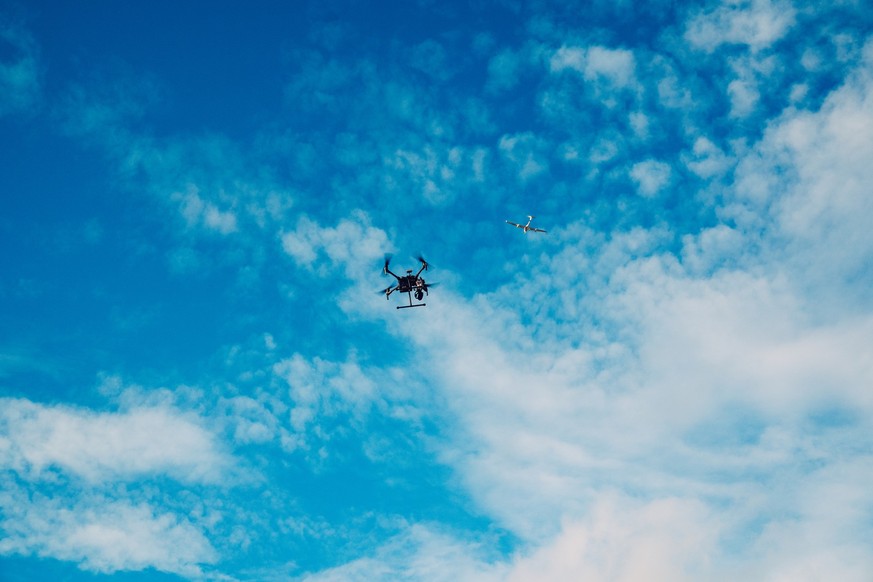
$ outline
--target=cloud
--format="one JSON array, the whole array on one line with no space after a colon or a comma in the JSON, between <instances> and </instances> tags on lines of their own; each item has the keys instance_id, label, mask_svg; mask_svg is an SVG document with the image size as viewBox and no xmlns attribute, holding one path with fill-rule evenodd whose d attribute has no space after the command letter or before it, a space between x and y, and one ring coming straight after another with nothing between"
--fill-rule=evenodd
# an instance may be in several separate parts
<instances>
[{"instance_id":1,"label":"cloud","mask_svg":"<svg viewBox=\"0 0 873 582\"><path fill-rule=\"evenodd\" d=\"M390 248L386 233L381 229L371 226L369 216L361 211L356 211L351 218L343 219L334 227L324 227L304 215L299 219L295 230L281 234L282 249L301 266L316 269L322 276L326 276L334 266L341 265L349 275L361 274L375 263L379 262ZM332 265L318 264L318 260L325 255Z\"/></svg>"},{"instance_id":2,"label":"cloud","mask_svg":"<svg viewBox=\"0 0 873 582\"><path fill-rule=\"evenodd\" d=\"M761 563L746 565L746 572L758 572L798 579L818 579L830 577L861 582L873 572L873 557L864 541L869 531L868 519L871 503L866 488L873 475L873 459L867 451L850 459L840 460L818 470L807 477L807 482L797 493L796 506L802 509L776 519L766 525L754 546L754 553L764 557Z\"/></svg>"},{"instance_id":3,"label":"cloud","mask_svg":"<svg viewBox=\"0 0 873 582\"><path fill-rule=\"evenodd\" d=\"M735 44L746 45L753 51L759 51L770 47L776 42L783 38L794 24L796 11L789 2L777 0L725 0L710 10L703 10L686 24L685 39L693 46L711 52L724 44Z\"/></svg>"},{"instance_id":4,"label":"cloud","mask_svg":"<svg viewBox=\"0 0 873 582\"><path fill-rule=\"evenodd\" d=\"M499 93L513 89L519 82L524 69L525 61L525 57L518 53L508 49L504 49L490 59L488 65L488 74L486 84L487 90L494 93Z\"/></svg>"},{"instance_id":5,"label":"cloud","mask_svg":"<svg viewBox=\"0 0 873 582\"><path fill-rule=\"evenodd\" d=\"M232 211L221 211L214 204L204 201L199 195L197 187L189 184L186 194L176 193L171 197L180 203L180 212L190 227L201 226L224 235L237 231L237 217Z\"/></svg>"},{"instance_id":6,"label":"cloud","mask_svg":"<svg viewBox=\"0 0 873 582\"><path fill-rule=\"evenodd\" d=\"M515 582L542 580L597 580L630 581L641 580L662 581L730 579L726 574L713 571L710 561L721 526L710 514L704 503L691 500L669 498L646 502L632 500L613 495L604 495L589 509L587 520L567 523L553 540L528 555L514 560L511 571L505 580Z\"/></svg>"},{"instance_id":7,"label":"cloud","mask_svg":"<svg viewBox=\"0 0 873 582\"><path fill-rule=\"evenodd\" d=\"M571 70L581 74L588 81L619 89L634 87L636 82L635 71L635 57L632 51L624 49L612 49L600 46L585 47L560 47L552 56L549 65L552 73L558 73L567 70Z\"/></svg>"},{"instance_id":8,"label":"cloud","mask_svg":"<svg viewBox=\"0 0 873 582\"><path fill-rule=\"evenodd\" d=\"M273 440L278 433L279 420L270 408L264 403L252 398L244 396L236 396L225 400L224 405L226 406L228 423L232 425L234 442L241 444L260 443L265 443Z\"/></svg>"},{"instance_id":9,"label":"cloud","mask_svg":"<svg viewBox=\"0 0 873 582\"><path fill-rule=\"evenodd\" d=\"M139 407L120 413L99 413L84 409L65 406L48 406L21 399L2 399L3 406L0 415L0 457L3 467L14 470L24 479L37 480L56 470L79 477L90 483L137 479L150 476L167 475L187 483L219 483L226 477L232 466L232 460L221 448L215 437L194 417L166 407Z\"/></svg>"},{"instance_id":10,"label":"cloud","mask_svg":"<svg viewBox=\"0 0 873 582\"><path fill-rule=\"evenodd\" d=\"M547 172L549 167L546 151L547 143L530 132L512 135L505 135L500 138L498 148L502 155L509 163L520 181L524 182L532 178Z\"/></svg>"},{"instance_id":11,"label":"cloud","mask_svg":"<svg viewBox=\"0 0 873 582\"><path fill-rule=\"evenodd\" d=\"M731 115L735 117L745 117L753 112L760 98L760 94L755 84L747 79L735 79L728 84L727 89L731 104Z\"/></svg>"},{"instance_id":12,"label":"cloud","mask_svg":"<svg viewBox=\"0 0 873 582\"><path fill-rule=\"evenodd\" d=\"M59 101L58 109L64 131L103 150L121 185L136 193L150 196L163 205L167 214L177 216L182 227L170 231L189 244L198 237L212 238L216 235L233 238L236 246L217 258L229 263L240 262L242 256L252 265L256 247L274 236L294 203L296 192L279 186L272 173L258 157L274 154L275 140L265 139L265 144L248 144L244 147L220 134L155 135L147 123L151 109L165 97L161 83L150 76L123 72L110 78L98 77L88 83L71 85ZM219 261L199 261L194 251L184 245L167 252L171 267L178 272L190 272L194 267Z\"/></svg>"},{"instance_id":13,"label":"cloud","mask_svg":"<svg viewBox=\"0 0 873 582\"><path fill-rule=\"evenodd\" d=\"M291 436L286 437L286 446L292 449L298 446L307 447L312 436L322 436L329 432L324 423L343 418L343 422L361 428L370 409L380 396L375 383L359 365L353 361L342 363L329 362L317 357L310 362L297 354L275 364L272 371L287 387L290 400L290 422Z\"/></svg>"},{"instance_id":14,"label":"cloud","mask_svg":"<svg viewBox=\"0 0 873 582\"><path fill-rule=\"evenodd\" d=\"M865 362L857 347L873 337L873 319L863 318L856 321L814 326L805 321L803 301L797 292L778 278L758 277L739 271L725 270L699 281L670 276L657 261L649 265L635 264L621 270L616 279L628 283L619 303L612 306L625 312L642 331L641 360L648 384L660 395L647 404L656 408L661 417L676 423L698 422L725 403L740 403L771 417L796 418L829 400L834 406L870 408L873 402L859 387L873 380L873 367ZM658 402L675 403L662 409ZM679 353L686 363L679 366Z\"/></svg>"},{"instance_id":15,"label":"cloud","mask_svg":"<svg viewBox=\"0 0 873 582\"><path fill-rule=\"evenodd\" d=\"M411 190L419 193L422 199L434 206L445 206L456 200L457 190L472 187L484 180L483 174L488 150L482 147L471 148L451 145L437 146L425 144L419 149L401 148L384 158L385 169L391 172L390 181L393 189L400 188L406 183Z\"/></svg>"},{"instance_id":16,"label":"cloud","mask_svg":"<svg viewBox=\"0 0 873 582\"><path fill-rule=\"evenodd\" d=\"M380 580L421 580L444 581L505 580L506 567L497 564L493 564L486 560L487 555L479 542L456 537L452 531L443 531L437 524L406 524L400 533L378 547L373 554L336 567L301 577L307 582L325 582L355 579Z\"/></svg>"},{"instance_id":17,"label":"cloud","mask_svg":"<svg viewBox=\"0 0 873 582\"><path fill-rule=\"evenodd\" d=\"M735 161L730 157L710 139L701 136L696 139L693 144L691 153L683 155L683 160L687 167L699 177L703 179L717 178L725 174L731 167Z\"/></svg>"},{"instance_id":18,"label":"cloud","mask_svg":"<svg viewBox=\"0 0 873 582\"><path fill-rule=\"evenodd\" d=\"M733 217L746 228L760 228L762 216L767 220L767 232L773 243L773 253L783 253L797 275L822 289L834 286L841 288L849 281L865 279L873 252L873 241L863 217L873 211L873 200L866 185L873 179L873 170L867 161L873 154L873 143L866 137L873 124L873 42L865 46L865 57L843 85L832 92L817 112L788 110L773 122L753 152L742 160L736 171L736 188L725 209L725 215ZM816 270L807 269L810 264L816 265Z\"/></svg>"},{"instance_id":19,"label":"cloud","mask_svg":"<svg viewBox=\"0 0 873 582\"><path fill-rule=\"evenodd\" d=\"M650 198L655 196L669 184L672 170L670 166L663 162L655 160L647 160L634 164L631 169L630 175L637 184L638 193L645 198Z\"/></svg>"},{"instance_id":20,"label":"cloud","mask_svg":"<svg viewBox=\"0 0 873 582\"><path fill-rule=\"evenodd\" d=\"M7 115L31 111L37 104L42 94L42 72L37 44L28 31L16 24L8 21L0 13L0 46L3 57L0 61L0 117Z\"/></svg>"},{"instance_id":21,"label":"cloud","mask_svg":"<svg viewBox=\"0 0 873 582\"><path fill-rule=\"evenodd\" d=\"M135 504L96 497L83 500L70 507L55 499L37 496L27 500L23 492L10 493L10 488L3 488L0 498L3 515L0 526L5 535L0 542L0 554L34 554L40 557L76 562L81 569L105 574L150 568L198 579L202 575L201 565L216 562L219 556L199 529L186 520L143 504Z\"/></svg>"},{"instance_id":22,"label":"cloud","mask_svg":"<svg viewBox=\"0 0 873 582\"><path fill-rule=\"evenodd\" d=\"M617 87L630 87L635 81L635 61L633 52L622 49L609 49L604 47L594 46L587 50L587 58L584 74L586 78L591 79L603 78L608 79L610 83Z\"/></svg>"}]
</instances>

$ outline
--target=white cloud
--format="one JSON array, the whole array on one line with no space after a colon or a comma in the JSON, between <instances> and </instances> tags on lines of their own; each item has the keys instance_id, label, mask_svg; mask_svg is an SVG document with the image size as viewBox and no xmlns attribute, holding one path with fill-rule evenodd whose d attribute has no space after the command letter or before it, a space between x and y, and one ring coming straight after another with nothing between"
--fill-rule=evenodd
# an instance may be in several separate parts
<instances>
[{"instance_id":1,"label":"white cloud","mask_svg":"<svg viewBox=\"0 0 873 582\"><path fill-rule=\"evenodd\" d=\"M0 417L0 459L3 467L14 470L24 479L40 479L48 472L59 470L75 475L91 483L136 479L149 476L167 475L185 482L217 483L225 478L233 462L221 449L214 436L200 425L197 419L166 407L148 407L134 408L122 413L97 413L84 409L62 406L48 406L17 399L4 399Z\"/></svg>"},{"instance_id":2,"label":"white cloud","mask_svg":"<svg viewBox=\"0 0 873 582\"><path fill-rule=\"evenodd\" d=\"M221 211L213 204L200 197L198 187L189 184L186 194L177 192L171 197L180 204L180 211L189 227L201 226L225 235L235 232L237 228L237 219L235 214L229 210Z\"/></svg>"},{"instance_id":3,"label":"white cloud","mask_svg":"<svg viewBox=\"0 0 873 582\"><path fill-rule=\"evenodd\" d=\"M852 72L843 86L832 92L817 112L790 110L770 125L764 138L752 153L737 168L735 197L729 201L728 214L739 219L749 215L766 217L770 223L768 232L775 244L773 253L787 243L790 262L803 279L830 286L833 280L840 282L864 276L873 252L873 241L866 218L873 213L873 202L868 185L873 182L873 141L869 137L873 132L873 57L873 42L866 47L867 58ZM817 269L809 270L808 264L815 264Z\"/></svg>"},{"instance_id":4,"label":"white cloud","mask_svg":"<svg viewBox=\"0 0 873 582\"><path fill-rule=\"evenodd\" d=\"M664 65L666 70L662 74L656 85L659 103L664 107L672 109L683 109L687 110L691 109L695 98L686 81L682 79L672 66L668 65Z\"/></svg>"},{"instance_id":5,"label":"white cloud","mask_svg":"<svg viewBox=\"0 0 873 582\"><path fill-rule=\"evenodd\" d=\"M727 89L731 104L731 116L736 117L745 117L753 112L760 98L760 94L755 83L747 79L734 79L728 84Z\"/></svg>"},{"instance_id":6,"label":"white cloud","mask_svg":"<svg viewBox=\"0 0 873 582\"><path fill-rule=\"evenodd\" d=\"M635 70L635 57L632 51L624 49L612 49L600 46L592 46L588 48L564 46L557 50L552 56L549 63L551 72L556 73L567 70L571 70L581 74L588 81L619 89L631 87L636 83Z\"/></svg>"},{"instance_id":7,"label":"white cloud","mask_svg":"<svg viewBox=\"0 0 873 582\"><path fill-rule=\"evenodd\" d=\"M588 159L594 165L598 165L612 160L619 155L620 146L623 145L620 139L616 135L616 139L611 139L607 137L602 137L592 146Z\"/></svg>"},{"instance_id":8,"label":"white cloud","mask_svg":"<svg viewBox=\"0 0 873 582\"><path fill-rule=\"evenodd\" d=\"M392 171L391 180L396 188L408 183L411 189L418 192L425 201L434 206L446 205L454 200L458 189L462 189L465 185L481 183L484 178L484 162L488 151L483 148L469 148L458 146L450 146L436 147L430 144L424 144L420 149L400 148L384 159L385 166Z\"/></svg>"},{"instance_id":9,"label":"white cloud","mask_svg":"<svg viewBox=\"0 0 873 582\"><path fill-rule=\"evenodd\" d=\"M734 267L744 256L746 242L740 232L725 225L721 224L711 228L705 229L696 235L684 235L683 240L683 247L681 252L683 265L691 273L699 275L720 269Z\"/></svg>"},{"instance_id":10,"label":"white cloud","mask_svg":"<svg viewBox=\"0 0 873 582\"><path fill-rule=\"evenodd\" d=\"M496 581L505 579L506 567L492 564L483 559L483 552L478 542L459 539L431 524L414 524L405 526L400 533L377 548L372 556L361 558L331 569L302 577L306 582L322 582L371 579L375 581L404 580L453 581Z\"/></svg>"},{"instance_id":11,"label":"white cloud","mask_svg":"<svg viewBox=\"0 0 873 582\"><path fill-rule=\"evenodd\" d=\"M705 137L698 137L693 144L691 154L683 156L683 160L688 168L699 177L704 179L717 178L727 173L731 166L735 161L726 154L714 143L709 139Z\"/></svg>"},{"instance_id":12,"label":"white cloud","mask_svg":"<svg viewBox=\"0 0 873 582\"><path fill-rule=\"evenodd\" d=\"M638 193L643 197L650 198L655 196L669 184L672 170L668 164L655 160L647 160L634 164L631 169L630 174L637 184Z\"/></svg>"},{"instance_id":13,"label":"white cloud","mask_svg":"<svg viewBox=\"0 0 873 582\"><path fill-rule=\"evenodd\" d=\"M279 422L274 413L262 402L246 396L235 396L223 402L227 412L227 421L232 427L234 441L241 444L258 443L266 443L277 437Z\"/></svg>"},{"instance_id":14,"label":"white cloud","mask_svg":"<svg viewBox=\"0 0 873 582\"><path fill-rule=\"evenodd\" d=\"M325 431L321 423L343 417L345 423L361 426L374 403L380 398L375 383L359 365L352 360L342 363L329 362L317 357L310 362L298 354L273 365L273 373L287 385L290 399L290 427L294 435L286 436L285 448L307 447L313 436L323 436Z\"/></svg>"},{"instance_id":15,"label":"white cloud","mask_svg":"<svg viewBox=\"0 0 873 582\"><path fill-rule=\"evenodd\" d=\"M586 53L584 47L569 47L563 46L552 55L549 65L551 73L560 72L569 69L581 73L585 72Z\"/></svg>"},{"instance_id":16,"label":"white cloud","mask_svg":"<svg viewBox=\"0 0 873 582\"><path fill-rule=\"evenodd\" d=\"M527 133L512 135L505 135L500 138L498 147L502 155L513 167L519 179L523 182L548 171L548 160L544 150L547 146L543 140L528 131Z\"/></svg>"},{"instance_id":17,"label":"white cloud","mask_svg":"<svg viewBox=\"0 0 873 582\"><path fill-rule=\"evenodd\" d=\"M635 82L635 60L633 52L625 49L610 49L594 45L587 50L587 58L584 74L587 79L607 78L615 87L629 87Z\"/></svg>"},{"instance_id":18,"label":"white cloud","mask_svg":"<svg viewBox=\"0 0 873 582\"><path fill-rule=\"evenodd\" d=\"M629 115L629 123L638 137L644 139L649 136L649 127L650 123L649 116L641 112L634 112Z\"/></svg>"},{"instance_id":19,"label":"white cloud","mask_svg":"<svg viewBox=\"0 0 873 582\"><path fill-rule=\"evenodd\" d=\"M615 277L628 285L617 306L633 319L642 331L641 363L652 392L649 396L638 395L663 418L678 427L687 422L698 422L727 402L743 404L768 417L796 418L825 402L873 411L873 400L860 388L873 380L873 365L865 361L858 346L873 340L873 319L868 317L852 322L837 322L827 326L811 326L806 320L802 299L780 279L762 278L735 271L723 271L702 282L669 276L660 265L638 265L624 269Z\"/></svg>"},{"instance_id":20,"label":"white cloud","mask_svg":"<svg viewBox=\"0 0 873 582\"><path fill-rule=\"evenodd\" d=\"M754 55L740 58L730 59L730 65L733 73L732 78L728 83L726 89L731 105L730 116L742 118L747 117L755 112L761 99L761 85L769 82L774 72L779 66L776 59L772 56L764 57Z\"/></svg>"},{"instance_id":21,"label":"white cloud","mask_svg":"<svg viewBox=\"0 0 873 582\"><path fill-rule=\"evenodd\" d=\"M664 581L730 579L726 574L712 571L710 561L721 526L702 502L679 499L663 499L645 503L606 494L591 507L585 520L565 524L559 535L527 556L514 561L511 572L505 579L512 582L523 582L541 580L592 580L635 581L639 580Z\"/></svg>"},{"instance_id":22,"label":"white cloud","mask_svg":"<svg viewBox=\"0 0 873 582\"><path fill-rule=\"evenodd\" d=\"M334 265L339 264L345 266L347 274L360 273L371 268L372 264L379 261L390 248L385 232L370 225L369 217L364 213L359 211L354 213L353 218L341 220L336 227L324 227L304 216L299 219L296 230L281 234L283 250L301 266L312 267L323 252ZM325 275L332 271L320 268L319 272Z\"/></svg>"},{"instance_id":23,"label":"white cloud","mask_svg":"<svg viewBox=\"0 0 873 582\"><path fill-rule=\"evenodd\" d=\"M99 498L90 498L69 507L56 500L37 497L27 500L23 492L11 493L7 487L0 496L3 517L0 527L5 534L0 543L0 554L34 554L40 557L71 561L86 570L109 574L119 571L151 568L196 579L202 574L201 565L215 562L218 558L217 553L200 530L187 521L169 513L160 512L145 504L136 505Z\"/></svg>"},{"instance_id":24,"label":"white cloud","mask_svg":"<svg viewBox=\"0 0 873 582\"><path fill-rule=\"evenodd\" d=\"M839 460L812 473L804 487L799 488L796 506L801 510L779 517L766 526L754 547L756 554L766 557L761 563L747 566L747 571L764 573L774 578L811 580L835 578L860 582L869 578L873 568L873 557L866 542L869 534L869 513L871 505L867 489L873 474L873 458L868 453L844 460Z\"/></svg>"},{"instance_id":25,"label":"white cloud","mask_svg":"<svg viewBox=\"0 0 873 582\"><path fill-rule=\"evenodd\" d=\"M795 11L790 2L778 0L723 0L715 9L699 13L687 23L685 38L694 46L711 52L723 44L739 44L746 45L754 51L766 49L785 36L794 23Z\"/></svg>"}]
</instances>

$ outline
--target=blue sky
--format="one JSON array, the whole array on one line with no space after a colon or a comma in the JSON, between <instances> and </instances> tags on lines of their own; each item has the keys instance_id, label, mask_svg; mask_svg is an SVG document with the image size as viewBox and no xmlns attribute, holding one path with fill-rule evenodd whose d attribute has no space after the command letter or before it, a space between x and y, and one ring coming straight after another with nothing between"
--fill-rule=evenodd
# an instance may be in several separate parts
<instances>
[{"instance_id":1,"label":"blue sky","mask_svg":"<svg viewBox=\"0 0 873 582\"><path fill-rule=\"evenodd\" d=\"M865 2L724 1L720 2L307 2L215 3L4 2L0 9L0 574L2 580L670 580L870 580L873 572L873 230L873 9ZM387 252L398 269L413 268L419 252L433 264L427 280L439 282L423 308L399 311L376 292L391 283L380 271ZM524 234L503 221L524 222L530 213L548 234Z\"/></svg>"}]
</instances>

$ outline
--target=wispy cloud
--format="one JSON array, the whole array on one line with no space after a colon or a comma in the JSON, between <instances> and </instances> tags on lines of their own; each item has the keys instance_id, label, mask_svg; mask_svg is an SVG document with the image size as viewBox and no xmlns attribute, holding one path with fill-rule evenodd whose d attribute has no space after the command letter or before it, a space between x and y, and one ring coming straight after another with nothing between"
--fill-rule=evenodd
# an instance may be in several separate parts
<instances>
[{"instance_id":1,"label":"wispy cloud","mask_svg":"<svg viewBox=\"0 0 873 582\"><path fill-rule=\"evenodd\" d=\"M657 195L662 189L668 185L671 174L671 170L670 166L662 162L655 160L647 160L633 165L630 172L631 176L637 184L638 191L641 196L650 197Z\"/></svg>"},{"instance_id":2,"label":"wispy cloud","mask_svg":"<svg viewBox=\"0 0 873 582\"><path fill-rule=\"evenodd\" d=\"M42 96L42 80L43 72L37 43L27 29L0 13L0 42L4 47L4 54L0 61L0 117L12 114L29 113L38 105Z\"/></svg>"},{"instance_id":3,"label":"wispy cloud","mask_svg":"<svg viewBox=\"0 0 873 582\"><path fill-rule=\"evenodd\" d=\"M354 579L383 580L411 579L428 580L504 580L507 569L499 564L490 563L484 559L488 554L475 540L458 539L451 531L445 532L433 524L407 524L400 533L378 547L372 556L363 557L337 567L301 577L308 582L324 582Z\"/></svg>"},{"instance_id":4,"label":"wispy cloud","mask_svg":"<svg viewBox=\"0 0 873 582\"><path fill-rule=\"evenodd\" d=\"M298 354L274 365L274 373L287 384L291 406L289 416L291 429L283 444L291 451L299 446L308 447L309 435L325 437L330 429L320 424L326 421L332 424L338 417L360 430L370 409L378 397L376 384L353 362L338 363L326 362L317 357L310 363Z\"/></svg>"},{"instance_id":5,"label":"wispy cloud","mask_svg":"<svg viewBox=\"0 0 873 582\"><path fill-rule=\"evenodd\" d=\"M550 70L555 73L568 69L578 72L589 82L604 84L620 89L633 86L635 82L635 57L632 51L625 49L612 49L600 46L592 46L587 48L577 47L563 47L556 51L550 61Z\"/></svg>"},{"instance_id":6,"label":"wispy cloud","mask_svg":"<svg viewBox=\"0 0 873 582\"><path fill-rule=\"evenodd\" d=\"M336 227L322 226L305 216L299 217L296 229L281 234L282 248L298 264L304 267L314 268L322 277L333 272L334 267L343 267L346 273L359 276L379 261L385 253L391 250L386 233L380 229L371 225L368 215L361 211L356 211L352 217L340 221ZM318 262L320 257L325 257L331 262L327 264Z\"/></svg>"},{"instance_id":7,"label":"wispy cloud","mask_svg":"<svg viewBox=\"0 0 873 582\"><path fill-rule=\"evenodd\" d=\"M4 399L2 416L3 466L17 472L22 478L38 480L59 470L93 483L132 479L164 474L186 482L219 483L233 464L214 436L192 416L164 407L135 408L121 413L96 413L91 410L65 406L47 406L20 399Z\"/></svg>"},{"instance_id":8,"label":"wispy cloud","mask_svg":"<svg viewBox=\"0 0 873 582\"><path fill-rule=\"evenodd\" d=\"M729 0L722 2L716 2L714 8L702 11L688 22L685 37L692 45L711 51L726 43L745 45L755 51L766 49L782 38L794 23L795 10L792 4L786 1L756 0Z\"/></svg>"},{"instance_id":9,"label":"wispy cloud","mask_svg":"<svg viewBox=\"0 0 873 582\"><path fill-rule=\"evenodd\" d=\"M0 553L15 553L77 562L85 570L109 574L120 571L151 568L195 579L203 574L202 565L216 562L218 555L201 530L185 519L149 506L93 496L70 505L56 499L38 496L31 498L24 492L5 487L2 496L3 518L0 525L5 535L0 544Z\"/></svg>"}]
</instances>

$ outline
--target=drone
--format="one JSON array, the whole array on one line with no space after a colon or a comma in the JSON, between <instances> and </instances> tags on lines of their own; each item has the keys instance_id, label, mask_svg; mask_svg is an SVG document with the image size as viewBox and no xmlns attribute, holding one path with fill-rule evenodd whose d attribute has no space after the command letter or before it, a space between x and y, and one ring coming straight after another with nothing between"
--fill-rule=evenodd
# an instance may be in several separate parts
<instances>
[{"instance_id":1,"label":"drone","mask_svg":"<svg viewBox=\"0 0 873 582\"><path fill-rule=\"evenodd\" d=\"M509 221L505 221L506 223L522 229L526 235L529 231L537 232L546 233L546 231L542 229L530 226L531 221L536 217L532 215L528 215L529 219L527 223L523 225Z\"/></svg>"},{"instance_id":2,"label":"drone","mask_svg":"<svg viewBox=\"0 0 873 582\"><path fill-rule=\"evenodd\" d=\"M425 259L420 255L416 258L422 265L414 275L412 269L408 269L405 275L397 275L389 269L389 265L391 258L390 254L386 257L383 269L383 274L391 274L397 281L397 283L379 292L384 294L387 300L393 292L397 291L408 294L409 304L397 306L397 309L425 306L425 303L414 303L412 299L414 294L416 300L420 302L428 292L428 288L436 284L427 284L424 279L420 277L421 273L427 270L429 265Z\"/></svg>"}]
</instances>

